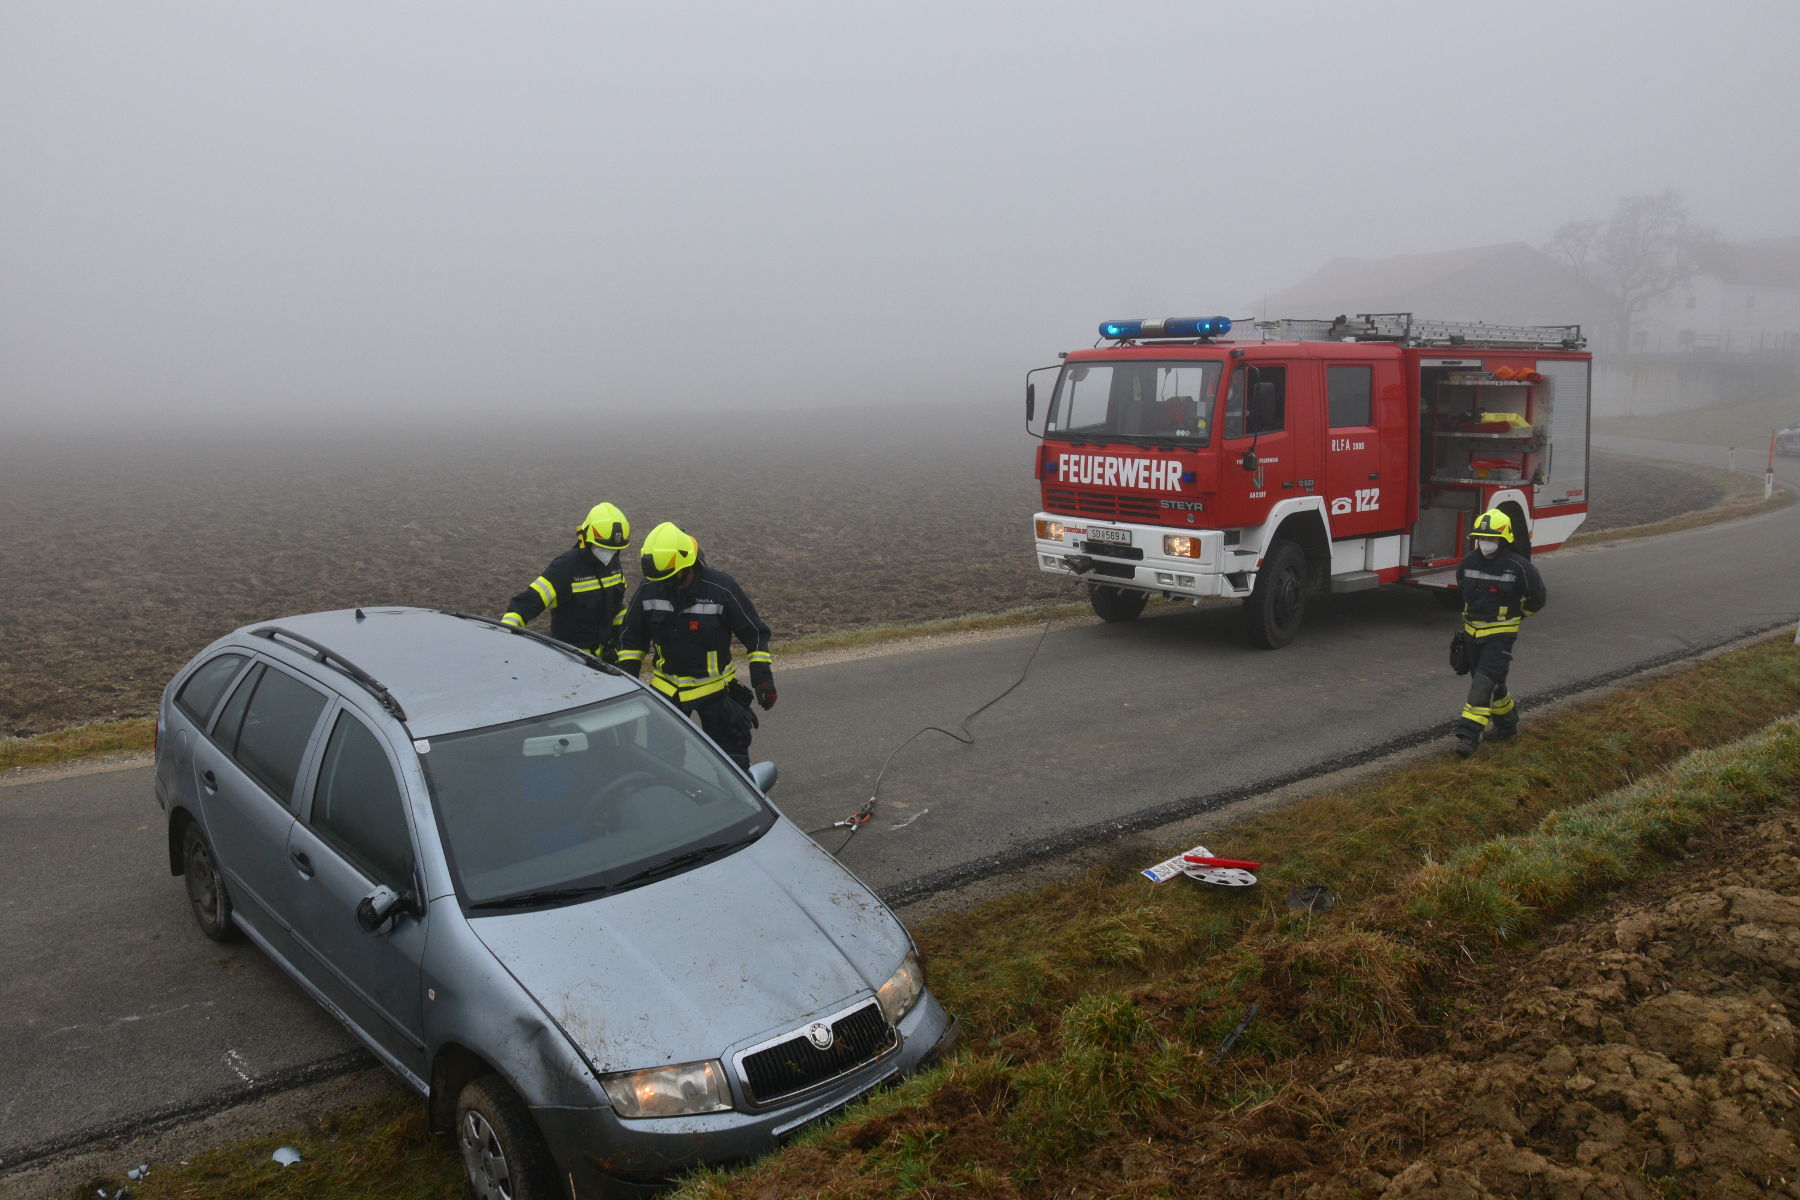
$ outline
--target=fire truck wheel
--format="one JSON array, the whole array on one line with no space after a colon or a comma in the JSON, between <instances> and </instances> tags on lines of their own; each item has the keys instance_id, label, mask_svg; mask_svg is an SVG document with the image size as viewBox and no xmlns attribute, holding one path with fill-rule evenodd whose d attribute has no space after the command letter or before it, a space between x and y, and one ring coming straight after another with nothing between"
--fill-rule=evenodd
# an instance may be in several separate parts
<instances>
[{"instance_id":1,"label":"fire truck wheel","mask_svg":"<svg viewBox=\"0 0 1800 1200\"><path fill-rule=\"evenodd\" d=\"M1104 585L1090 584L1089 589L1090 602L1094 611L1103 621L1111 623L1131 621L1141 614L1147 604L1148 593Z\"/></svg>"},{"instance_id":2,"label":"fire truck wheel","mask_svg":"<svg viewBox=\"0 0 1800 1200\"><path fill-rule=\"evenodd\" d=\"M1244 602L1247 636L1253 646L1268 649L1280 648L1292 642L1301 624L1307 596L1307 565L1304 552L1292 541L1280 540L1272 545L1257 575L1251 594Z\"/></svg>"}]
</instances>

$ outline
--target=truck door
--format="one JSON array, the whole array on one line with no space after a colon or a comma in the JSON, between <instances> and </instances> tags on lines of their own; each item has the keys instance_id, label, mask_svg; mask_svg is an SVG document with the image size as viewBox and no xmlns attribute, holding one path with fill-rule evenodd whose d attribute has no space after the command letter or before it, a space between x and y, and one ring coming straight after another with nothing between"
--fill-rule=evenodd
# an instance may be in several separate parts
<instances>
[{"instance_id":1,"label":"truck door","mask_svg":"<svg viewBox=\"0 0 1800 1200\"><path fill-rule=\"evenodd\" d=\"M1306 387L1305 364L1252 362L1235 367L1228 388L1222 435L1226 458L1221 475L1219 519L1227 525L1255 525L1266 519L1273 506L1286 499L1319 494L1318 468L1323 416L1317 388ZM1253 449L1258 465L1254 472L1236 469L1245 451Z\"/></svg>"},{"instance_id":2,"label":"truck door","mask_svg":"<svg viewBox=\"0 0 1800 1200\"><path fill-rule=\"evenodd\" d=\"M1327 498L1331 535L1334 539L1394 532L1407 526L1410 495L1407 397L1397 362L1324 362L1326 405L1325 454L1322 491Z\"/></svg>"}]
</instances>

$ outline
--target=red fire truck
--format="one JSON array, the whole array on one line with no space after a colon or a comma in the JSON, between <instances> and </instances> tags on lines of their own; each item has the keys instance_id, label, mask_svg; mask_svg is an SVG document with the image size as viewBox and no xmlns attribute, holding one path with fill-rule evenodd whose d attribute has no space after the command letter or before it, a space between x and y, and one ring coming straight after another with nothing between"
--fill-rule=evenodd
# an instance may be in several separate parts
<instances>
[{"instance_id":1,"label":"red fire truck","mask_svg":"<svg viewBox=\"0 0 1800 1200\"><path fill-rule=\"evenodd\" d=\"M1276 649L1295 637L1310 593L1355 591L1396 583L1451 589L1470 522L1489 507L1508 512L1525 553L1555 548L1575 533L1587 510L1591 356L1578 326L1510 326L1421 320L1402 312L1322 321L1256 321L1252 337L1229 337L1233 323L1222 317L1105 322L1095 348L1062 354L1048 405L1038 426L1035 371L1027 375L1026 424L1042 441L1033 453L1043 509L1034 518L1039 568L1086 582L1093 610L1106 621L1133 620L1152 595L1195 601L1214 596L1241 599L1250 643Z\"/></svg>"}]
</instances>

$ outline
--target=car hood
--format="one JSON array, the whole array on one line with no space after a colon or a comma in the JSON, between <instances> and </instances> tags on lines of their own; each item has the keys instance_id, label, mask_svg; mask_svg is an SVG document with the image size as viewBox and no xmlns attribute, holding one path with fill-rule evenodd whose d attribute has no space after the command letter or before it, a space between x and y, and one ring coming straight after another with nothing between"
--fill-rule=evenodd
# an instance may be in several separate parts
<instances>
[{"instance_id":1,"label":"car hood","mask_svg":"<svg viewBox=\"0 0 1800 1200\"><path fill-rule=\"evenodd\" d=\"M727 1049L793 1028L883 983L912 945L902 925L866 887L784 818L754 844L721 860L626 892L563 908L472 918L468 927L561 1027L598 1071L607 1072L721 1057Z\"/></svg>"}]
</instances>

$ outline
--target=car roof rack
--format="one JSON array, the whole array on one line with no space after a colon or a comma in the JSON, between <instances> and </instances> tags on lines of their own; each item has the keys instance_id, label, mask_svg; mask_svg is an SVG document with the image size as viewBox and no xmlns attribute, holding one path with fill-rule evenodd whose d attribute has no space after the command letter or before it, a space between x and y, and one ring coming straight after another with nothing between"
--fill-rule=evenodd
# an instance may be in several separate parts
<instances>
[{"instance_id":1,"label":"car roof rack","mask_svg":"<svg viewBox=\"0 0 1800 1200\"><path fill-rule=\"evenodd\" d=\"M522 636L569 655L592 669L621 676L628 675L622 669L572 645L538 632L483 615L449 610L436 610L446 615L499 628L515 635Z\"/></svg>"},{"instance_id":2,"label":"car roof rack","mask_svg":"<svg viewBox=\"0 0 1800 1200\"><path fill-rule=\"evenodd\" d=\"M309 651L316 661L334 667L349 676L371 693L384 708L397 719L404 723L407 719L404 709L388 689L366 671L336 652L310 638L279 626L267 626L251 631L251 636L264 637L274 642L278 637Z\"/></svg>"}]
</instances>

